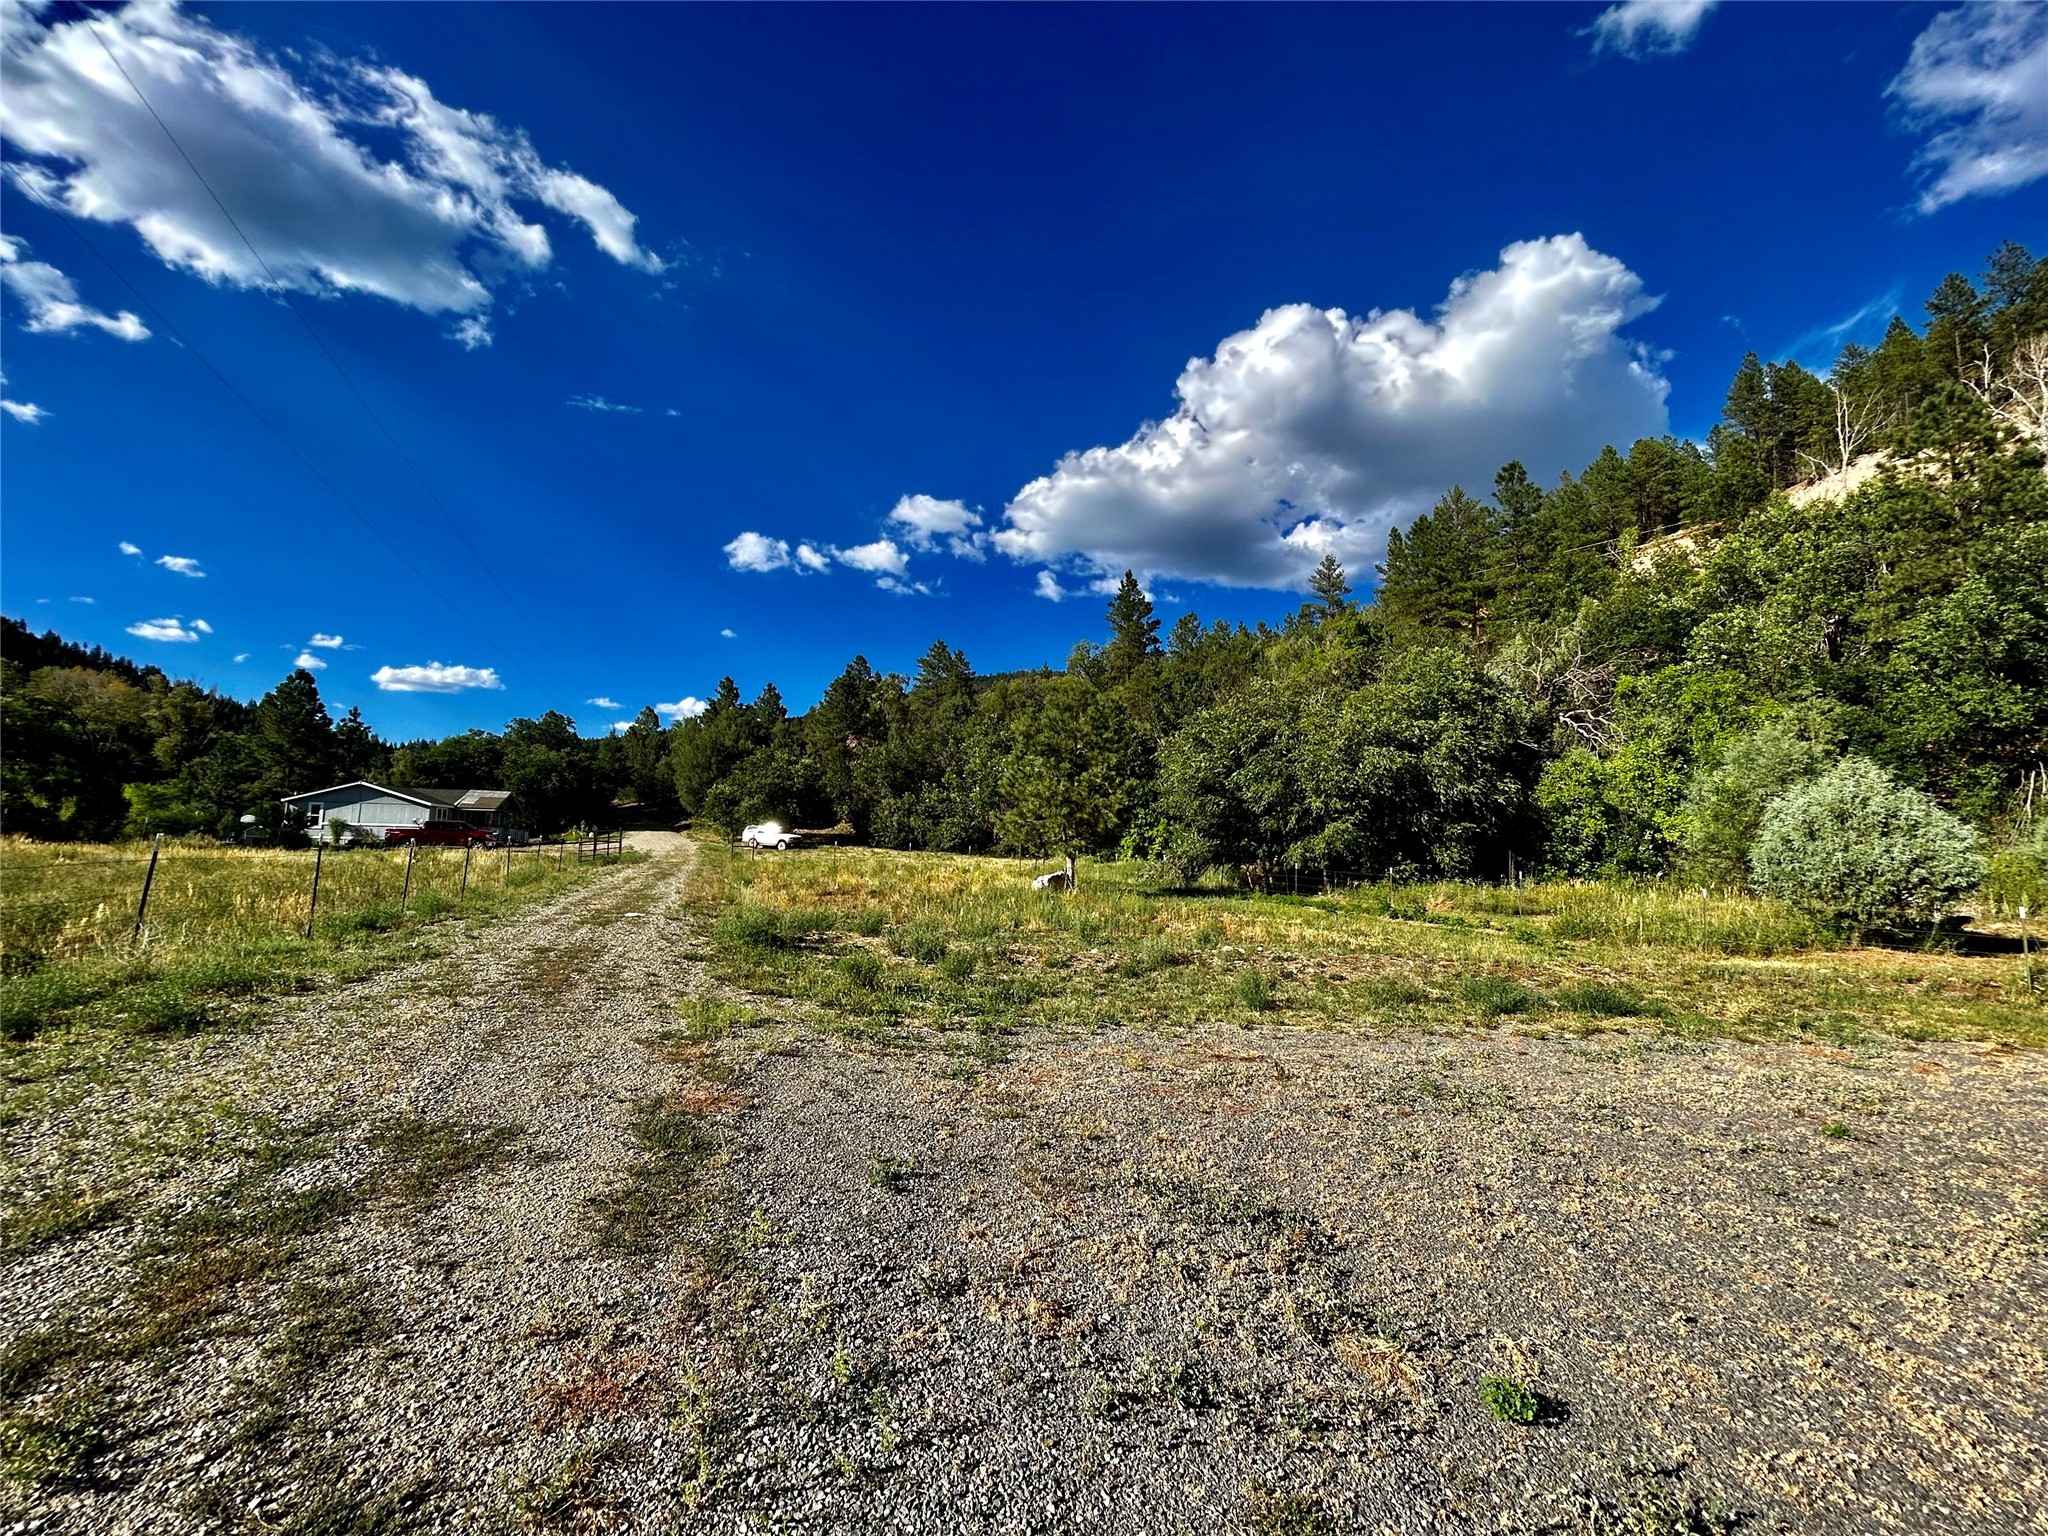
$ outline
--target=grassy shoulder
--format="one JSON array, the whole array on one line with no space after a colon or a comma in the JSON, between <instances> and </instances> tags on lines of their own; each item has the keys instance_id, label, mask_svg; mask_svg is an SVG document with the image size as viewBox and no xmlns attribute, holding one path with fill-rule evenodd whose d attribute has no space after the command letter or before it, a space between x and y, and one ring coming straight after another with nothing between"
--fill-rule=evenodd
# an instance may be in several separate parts
<instances>
[{"instance_id":1,"label":"grassy shoulder","mask_svg":"<svg viewBox=\"0 0 2048 1536\"><path fill-rule=\"evenodd\" d=\"M0 1036L15 1042L76 1028L141 1035L182 1033L215 1022L240 998L288 993L355 978L435 952L438 944L586 882L603 865L534 852L466 857L458 850L424 849L412 863L398 850L349 850L322 859L317 910L313 905L314 855L304 850L254 850L167 843L151 880L147 920L136 936L136 911L150 861L146 849L113 845L55 845L0 839L0 887L8 894L0 927Z\"/></svg>"},{"instance_id":2,"label":"grassy shoulder","mask_svg":"<svg viewBox=\"0 0 2048 1536\"><path fill-rule=\"evenodd\" d=\"M1678 1036L1816 1040L1849 1047L1895 1039L1973 1039L2048 1045L2048 1012L2022 988L2018 961L1949 951L1835 947L1796 912L1770 900L1657 885L1546 884L1513 889L1449 885L1377 886L1305 897L1177 887L1163 867L1140 863L1086 864L1075 893L1035 893L1029 880L1043 865L999 859L842 848L755 856L707 848L694 873L693 898L706 920L715 975L732 984L821 1006L826 1027L886 1043L931 1039L965 1047L1023 1026L1183 1028L1225 1020L1361 1030L1501 1028L1572 1035L1643 1027Z\"/></svg>"}]
</instances>

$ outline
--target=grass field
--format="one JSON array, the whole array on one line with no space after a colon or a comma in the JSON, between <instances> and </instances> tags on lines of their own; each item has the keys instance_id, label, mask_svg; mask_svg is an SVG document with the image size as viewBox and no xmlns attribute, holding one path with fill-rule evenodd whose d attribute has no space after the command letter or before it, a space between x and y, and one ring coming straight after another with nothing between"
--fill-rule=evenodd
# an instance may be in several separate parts
<instances>
[{"instance_id":1,"label":"grass field","mask_svg":"<svg viewBox=\"0 0 2048 1536\"><path fill-rule=\"evenodd\" d=\"M1018 861L822 848L778 857L706 852L693 893L709 920L715 971L732 984L817 1005L825 1027L905 1043L932 1035L959 1045L1031 1024L1092 1030L1121 1024L1169 1029L1222 1019L1368 1031L1410 1028L1582 1033L1647 1028L1678 1035L1816 1039L1851 1046L1896 1038L2048 1043L2048 1013L2027 986L2017 956L1971 953L1955 943L1923 949L1836 948L1798 912L1768 900L1655 885L1374 886L1307 898L1176 887L1163 867L1140 863L1087 864L1074 894L1035 894L1028 880L1041 866Z\"/></svg>"},{"instance_id":2,"label":"grass field","mask_svg":"<svg viewBox=\"0 0 2048 1536\"><path fill-rule=\"evenodd\" d=\"M464 854L454 849L420 849L406 890L406 855L400 850L360 849L331 854L321 861L318 912L311 912L314 854L308 850L243 850L202 843L167 842L156 867L140 941L136 935L137 909L150 859L144 845L48 845L0 838L0 1036L19 1041L64 1024L109 1025L134 1034L173 1031L205 1025L230 998L295 990L325 979L346 979L419 954L424 929L456 919L482 921L579 884L595 867L542 850L477 855L464 878Z\"/></svg>"}]
</instances>

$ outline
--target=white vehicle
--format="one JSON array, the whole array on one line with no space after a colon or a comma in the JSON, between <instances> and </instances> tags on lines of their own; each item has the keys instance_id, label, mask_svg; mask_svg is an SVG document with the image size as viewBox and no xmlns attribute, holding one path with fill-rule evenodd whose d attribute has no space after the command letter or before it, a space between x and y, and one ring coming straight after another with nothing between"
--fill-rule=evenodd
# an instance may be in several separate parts
<instances>
[{"instance_id":1,"label":"white vehicle","mask_svg":"<svg viewBox=\"0 0 2048 1536\"><path fill-rule=\"evenodd\" d=\"M771 848L779 852L801 844L801 834L784 829L779 823L769 822L746 826L741 835L741 842L751 849Z\"/></svg>"}]
</instances>

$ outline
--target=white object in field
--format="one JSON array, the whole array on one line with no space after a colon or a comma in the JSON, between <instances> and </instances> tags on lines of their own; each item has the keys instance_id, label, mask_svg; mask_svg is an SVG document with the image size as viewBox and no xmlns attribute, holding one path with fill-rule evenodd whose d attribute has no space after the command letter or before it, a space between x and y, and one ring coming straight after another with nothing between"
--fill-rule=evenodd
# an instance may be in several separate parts
<instances>
[{"instance_id":1,"label":"white object in field","mask_svg":"<svg viewBox=\"0 0 2048 1536\"><path fill-rule=\"evenodd\" d=\"M1035 890L1065 890L1071 887L1072 879L1064 869L1048 872L1033 879L1031 887Z\"/></svg>"},{"instance_id":2,"label":"white object in field","mask_svg":"<svg viewBox=\"0 0 2048 1536\"><path fill-rule=\"evenodd\" d=\"M782 852L800 842L800 835L785 829L778 823L769 822L747 826L743 830L740 841L749 848L772 848Z\"/></svg>"}]
</instances>

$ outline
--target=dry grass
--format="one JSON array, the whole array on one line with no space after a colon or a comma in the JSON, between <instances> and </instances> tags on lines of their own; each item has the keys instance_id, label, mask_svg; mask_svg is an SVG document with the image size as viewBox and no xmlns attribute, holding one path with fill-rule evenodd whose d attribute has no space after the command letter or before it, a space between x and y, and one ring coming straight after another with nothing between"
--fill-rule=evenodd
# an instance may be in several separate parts
<instances>
[{"instance_id":1,"label":"dry grass","mask_svg":"<svg viewBox=\"0 0 2048 1536\"><path fill-rule=\"evenodd\" d=\"M892 1043L1002 1036L1019 1026L1188 1028L1227 1019L1353 1030L1504 1028L1534 1034L1583 1035L1648 1028L1675 1035L1813 1039L1855 1048L1895 1039L1961 1039L2048 1044L2048 1013L2024 986L2016 959L1957 951L1830 947L1796 912L1764 899L1659 886L1367 887L1311 898L1177 888L1157 865L1085 865L1078 892L1048 895L1028 889L1035 866L1019 861L827 848L781 856L705 855L693 891L713 940L715 969L728 982L818 1005L816 1022L839 1033Z\"/></svg>"},{"instance_id":2,"label":"dry grass","mask_svg":"<svg viewBox=\"0 0 2048 1536\"><path fill-rule=\"evenodd\" d=\"M132 1034L176 1033L211 1023L227 998L295 990L325 977L350 978L417 955L420 928L452 917L484 921L581 884L597 866L557 860L550 851L480 854L470 860L466 884L461 850L420 849L406 890L406 855L400 850L365 848L331 852L321 860L318 912L311 912L314 854L308 850L239 849L198 842L167 842L158 861L139 943L135 918L150 858L141 845L40 844L9 837L0 841L0 1035L20 1041L67 1022L110 1025Z\"/></svg>"}]
</instances>

